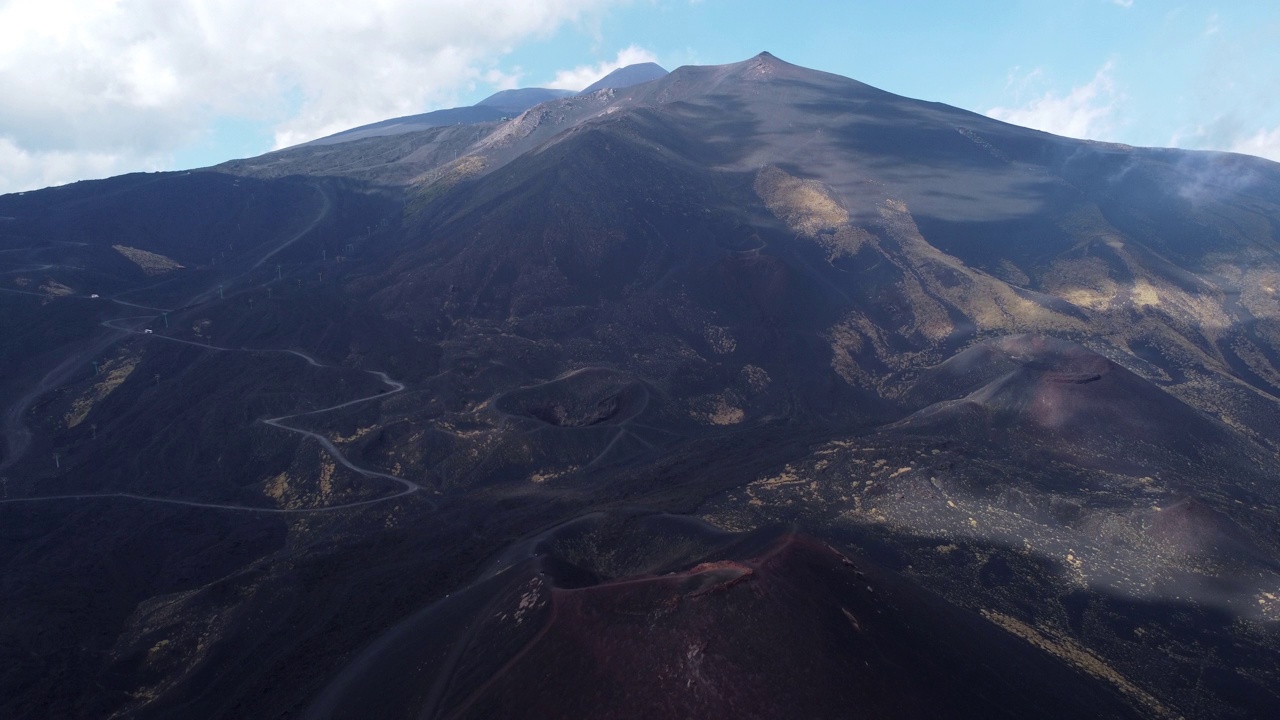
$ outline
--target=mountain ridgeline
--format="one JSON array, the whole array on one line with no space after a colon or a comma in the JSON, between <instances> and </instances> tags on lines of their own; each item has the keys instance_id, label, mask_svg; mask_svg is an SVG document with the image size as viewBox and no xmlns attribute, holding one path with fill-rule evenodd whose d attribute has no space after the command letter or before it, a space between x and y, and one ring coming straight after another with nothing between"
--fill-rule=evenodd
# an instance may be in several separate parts
<instances>
[{"instance_id":1,"label":"mountain ridgeline","mask_svg":"<svg viewBox=\"0 0 1280 720\"><path fill-rule=\"evenodd\" d=\"M285 150L191 172L136 175L0 197L0 400L3 404L0 594L9 614L0 649L0 712L8 716L111 717L846 717L857 709L882 717L1260 717L1280 702L1280 164L1241 155L1133 147L1058 137L786 63L766 53L730 66L622 69L583 91L507 90L475 106L379 122Z\"/></svg>"}]
</instances>

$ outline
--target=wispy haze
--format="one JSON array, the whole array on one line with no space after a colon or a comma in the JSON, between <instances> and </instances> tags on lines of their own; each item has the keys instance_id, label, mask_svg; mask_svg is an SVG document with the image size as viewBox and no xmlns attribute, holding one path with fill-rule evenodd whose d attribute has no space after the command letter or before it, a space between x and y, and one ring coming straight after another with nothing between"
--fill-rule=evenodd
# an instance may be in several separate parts
<instances>
[{"instance_id":1,"label":"wispy haze","mask_svg":"<svg viewBox=\"0 0 1280 720\"><path fill-rule=\"evenodd\" d=\"M1280 9L1268 2L1166 4L1139 0L1075 0L1063 3L997 2L952 7L915 3L861 3L653 0L382 0L376 3L252 3L245 0L0 0L0 193L132 171L192 167L253 155L380 119L472 103L495 91L523 85L579 89L620 66L653 60L667 66L734 62L766 49L788 61L857 78L892 92L944 102L1055 133L1138 144L1231 150L1280 159Z\"/></svg>"}]
</instances>

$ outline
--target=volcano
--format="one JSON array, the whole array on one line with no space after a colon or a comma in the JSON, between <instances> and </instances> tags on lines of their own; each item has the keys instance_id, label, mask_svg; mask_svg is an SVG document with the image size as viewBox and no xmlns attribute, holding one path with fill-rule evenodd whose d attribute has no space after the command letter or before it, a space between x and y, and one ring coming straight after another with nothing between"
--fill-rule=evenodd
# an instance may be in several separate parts
<instances>
[{"instance_id":1,"label":"volcano","mask_svg":"<svg viewBox=\"0 0 1280 720\"><path fill-rule=\"evenodd\" d=\"M0 713L17 717L545 717L846 716L858 709L881 717L1101 716L1260 717L1280 702L1280 493L1276 469L1280 445L1280 165L1249 156L1143 148L1058 137L936 103L914 100L764 54L713 67L634 68L581 95L533 89L498 95L459 115L394 119L293 148L188 172L140 174L0 197L0 399L3 406Z\"/></svg>"},{"instance_id":2,"label":"volcano","mask_svg":"<svg viewBox=\"0 0 1280 720\"><path fill-rule=\"evenodd\" d=\"M849 711L898 717L1023 717L1028 713L1067 717L1137 717L1117 690L1040 652L977 615L964 615L914 586L902 584L862 561L856 562L819 541L770 528L736 536L681 518L612 513L577 518L534 539L523 560L508 554L486 579L399 625L347 669L309 711L312 717L360 717L372 712L389 717L483 717L531 715L539 717L844 717ZM579 691L566 694L550 677L563 673L577 678ZM447 667L433 684L423 669ZM612 537L606 546L590 541Z\"/></svg>"}]
</instances>

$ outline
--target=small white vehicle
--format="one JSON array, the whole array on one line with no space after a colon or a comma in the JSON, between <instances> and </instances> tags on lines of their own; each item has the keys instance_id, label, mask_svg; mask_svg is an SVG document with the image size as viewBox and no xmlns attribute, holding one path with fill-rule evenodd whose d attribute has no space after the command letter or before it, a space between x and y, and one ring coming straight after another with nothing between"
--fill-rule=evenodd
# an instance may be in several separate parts
<instances>
[{"instance_id":1,"label":"small white vehicle","mask_svg":"<svg viewBox=\"0 0 1280 720\"><path fill-rule=\"evenodd\" d=\"M91 294L90 297L92 299L99 299L100 296L97 294Z\"/></svg>"},{"instance_id":2,"label":"small white vehicle","mask_svg":"<svg viewBox=\"0 0 1280 720\"><path fill-rule=\"evenodd\" d=\"M153 333L152 329L144 329L144 333L147 334L153 334Z\"/></svg>"}]
</instances>

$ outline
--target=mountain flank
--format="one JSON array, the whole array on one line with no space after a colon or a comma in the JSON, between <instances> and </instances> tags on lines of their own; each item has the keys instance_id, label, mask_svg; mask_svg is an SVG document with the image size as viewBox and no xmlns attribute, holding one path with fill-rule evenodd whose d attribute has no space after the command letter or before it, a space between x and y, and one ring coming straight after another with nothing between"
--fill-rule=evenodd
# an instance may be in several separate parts
<instances>
[{"instance_id":1,"label":"mountain flank","mask_svg":"<svg viewBox=\"0 0 1280 720\"><path fill-rule=\"evenodd\" d=\"M885 717L1266 717L1280 700L1280 296L1280 165L1247 156L1132 147L1058 137L762 55L727 65L625 73L608 88L556 97L535 89L494 96L445 124L397 119L340 142L310 144L191 172L140 174L0 197L0 450L1 715L20 717L480 717L518 715L840 717L857 707Z\"/></svg>"}]
</instances>

